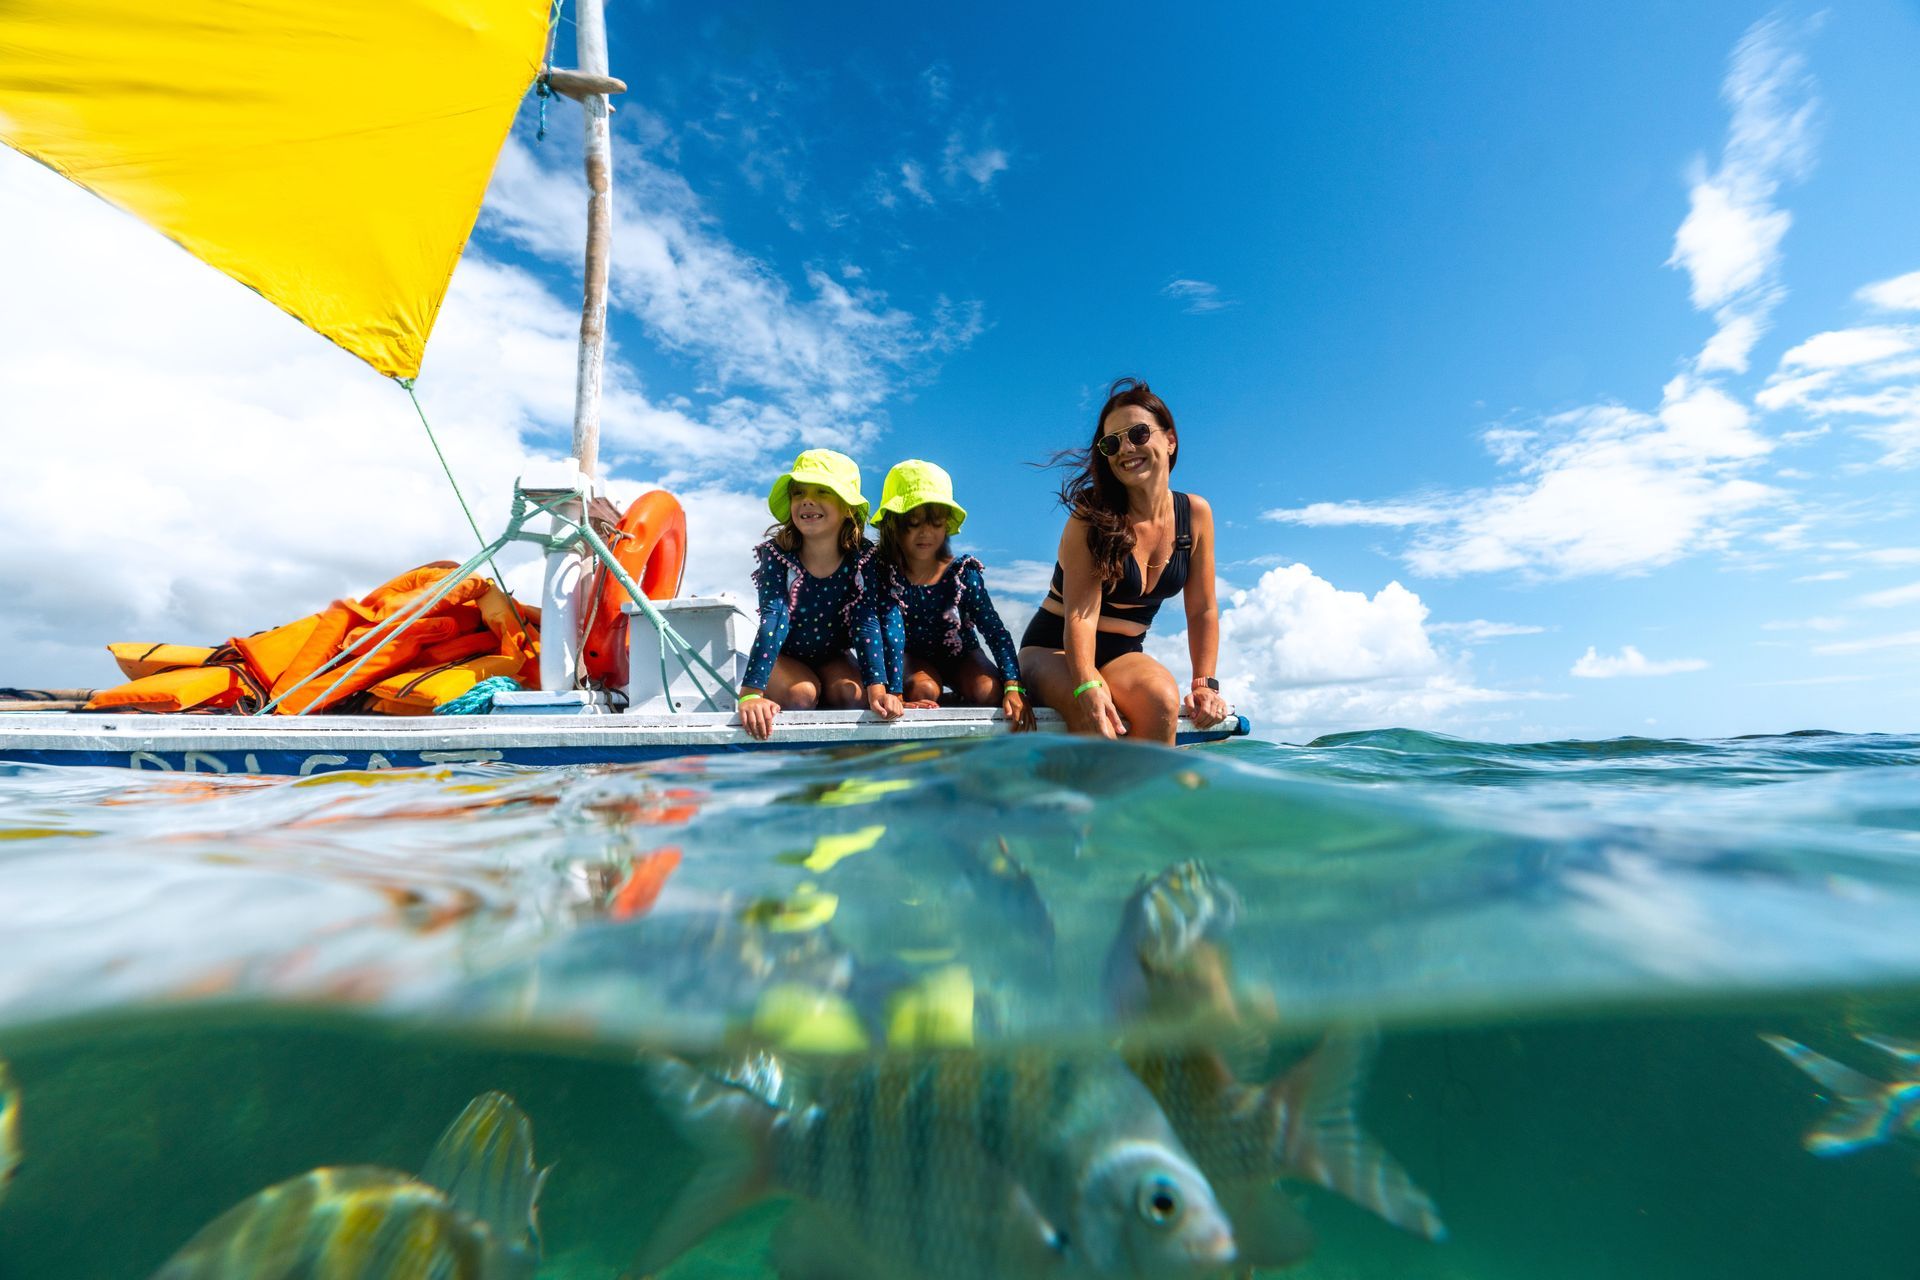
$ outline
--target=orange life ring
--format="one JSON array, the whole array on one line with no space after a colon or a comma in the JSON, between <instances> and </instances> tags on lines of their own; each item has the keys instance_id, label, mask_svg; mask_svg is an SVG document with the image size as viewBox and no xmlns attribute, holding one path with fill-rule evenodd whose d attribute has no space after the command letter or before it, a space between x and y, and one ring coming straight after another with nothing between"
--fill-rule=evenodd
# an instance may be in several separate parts
<instances>
[{"instance_id":1,"label":"orange life ring","mask_svg":"<svg viewBox=\"0 0 1920 1280\"><path fill-rule=\"evenodd\" d=\"M609 548L619 564L651 600L671 599L678 594L684 574L688 539L685 511L671 493L656 489L639 496L623 515ZM603 566L596 573L593 612L585 633L584 666L588 678L624 684L626 676L628 623L621 609L630 596Z\"/></svg>"}]
</instances>

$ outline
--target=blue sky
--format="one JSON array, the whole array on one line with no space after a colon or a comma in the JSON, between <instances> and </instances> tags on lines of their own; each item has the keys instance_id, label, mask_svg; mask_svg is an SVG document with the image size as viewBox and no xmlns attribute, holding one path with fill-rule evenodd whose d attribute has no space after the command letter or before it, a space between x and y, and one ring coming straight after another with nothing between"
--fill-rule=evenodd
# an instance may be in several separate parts
<instances>
[{"instance_id":1,"label":"blue sky","mask_svg":"<svg viewBox=\"0 0 1920 1280\"><path fill-rule=\"evenodd\" d=\"M613 70L631 85L615 121L618 228L606 461L618 493L664 481L694 508L697 586L741 589L766 481L799 446L833 443L858 455L873 491L891 460L927 456L950 468L1007 612L1022 613L1059 535L1050 475L1022 465L1084 438L1107 380L1134 373L1167 396L1183 431L1179 483L1210 498L1221 522L1228 692L1278 738L1397 723L1489 738L1700 736L1810 728L1910 730L1920 713L1920 522L1910 497L1920 456L1920 76L1920 8L1867 2L1806 11L1737 4L1329 9L1006 6L936 14L917 6L615 5L609 14ZM95 683L99 642L244 633L465 543L402 398L298 329L145 244L140 229L102 222L117 305L73 413L109 424L178 408L185 438L221 413L268 417L376 458L382 501L359 498L367 469L247 507L248 538L225 537L184 513L199 475L150 459L115 489L161 548L107 593L72 589L86 534L47 508L13 516L38 551L0 566L31 618L4 624L20 681ZM581 189L574 108L558 103L540 143L524 110L430 349L420 391L484 511L524 459L565 449ZM93 262L47 264L48 239L80 259L82 209L56 181L7 155L0 169L0 271L44 276L46 305L0 312L0 385L38 385L99 315L67 298ZM153 337L184 306L274 377L250 381ZM19 462L42 490L82 473L49 447ZM339 460L319 450L288 468L312 479ZM1177 634L1157 646L1185 674Z\"/></svg>"}]
</instances>

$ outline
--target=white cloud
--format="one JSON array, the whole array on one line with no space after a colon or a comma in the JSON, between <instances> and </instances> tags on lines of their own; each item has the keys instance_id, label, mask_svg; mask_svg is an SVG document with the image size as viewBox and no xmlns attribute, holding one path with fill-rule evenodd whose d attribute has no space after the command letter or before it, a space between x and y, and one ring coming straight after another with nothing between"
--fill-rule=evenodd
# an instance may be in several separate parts
<instances>
[{"instance_id":1,"label":"white cloud","mask_svg":"<svg viewBox=\"0 0 1920 1280\"><path fill-rule=\"evenodd\" d=\"M1526 480L1474 496L1446 523L1427 528L1416 539L1407 557L1417 571L1438 577L1515 568L1555 576L1638 572L1669 563L1691 552L1728 545L1744 515L1777 500L1777 491L1739 474L1771 448L1771 442L1751 429L1747 412L1715 387L1689 384L1683 377L1669 385L1662 409L1653 417L1616 406L1595 406L1550 418L1517 458Z\"/></svg>"},{"instance_id":2,"label":"white cloud","mask_svg":"<svg viewBox=\"0 0 1920 1280\"><path fill-rule=\"evenodd\" d=\"M1440 501L1313 504L1305 508L1266 512L1266 518L1306 524L1423 525L1405 556L1416 572L1435 577L1512 570L1557 577L1643 572L1697 551L1726 547L1751 513L1780 501L1779 491L1742 475L1775 446L1752 428L1749 411L1716 387L1681 376L1669 383L1659 412L1651 416L1616 405L1589 406L1545 419L1535 431L1500 429L1486 435L1499 460L1520 469L1520 481Z\"/></svg>"},{"instance_id":3,"label":"white cloud","mask_svg":"<svg viewBox=\"0 0 1920 1280\"><path fill-rule=\"evenodd\" d=\"M1821 655L1838 656L1900 648L1920 647L1920 630L1850 641L1832 643L1815 647L1814 652Z\"/></svg>"},{"instance_id":4,"label":"white cloud","mask_svg":"<svg viewBox=\"0 0 1920 1280\"><path fill-rule=\"evenodd\" d=\"M1836 422L1879 448L1878 467L1901 468L1920 463L1920 358L1920 325L1873 325L1826 332L1810 338L1787 351L1755 402L1767 411L1794 410L1819 423L1823 431Z\"/></svg>"},{"instance_id":5,"label":"white cloud","mask_svg":"<svg viewBox=\"0 0 1920 1280\"><path fill-rule=\"evenodd\" d=\"M1436 505L1402 502L1369 503L1350 501L1338 503L1319 502L1300 508L1268 510L1262 513L1262 519L1313 526L1375 525L1393 527L1434 523L1446 520L1450 514L1449 508Z\"/></svg>"},{"instance_id":6,"label":"white cloud","mask_svg":"<svg viewBox=\"0 0 1920 1280\"><path fill-rule=\"evenodd\" d=\"M1669 264L1689 273L1693 306L1714 312L1719 327L1695 361L1696 373L1745 372L1752 347L1771 325L1771 313L1785 294L1779 283L1780 247L1793 219L1772 203L1783 182L1802 177L1813 161L1812 122L1818 106L1804 60L1792 46L1802 32L1775 18L1753 25L1735 48L1721 92L1733 115L1718 167L1709 172L1699 163L1691 183L1689 212L1677 231Z\"/></svg>"},{"instance_id":7,"label":"white cloud","mask_svg":"<svg viewBox=\"0 0 1920 1280\"><path fill-rule=\"evenodd\" d=\"M1464 643L1478 643L1493 639L1542 633L1547 629L1537 625L1505 623L1476 619L1471 621L1428 624L1428 633L1454 636Z\"/></svg>"},{"instance_id":8,"label":"white cloud","mask_svg":"<svg viewBox=\"0 0 1920 1280\"><path fill-rule=\"evenodd\" d=\"M1705 660L1693 659L1649 660L1635 646L1626 645L1617 656L1600 656L1592 645L1572 666L1570 674L1577 677L1599 679L1622 677L1649 677L1704 670L1709 664Z\"/></svg>"},{"instance_id":9,"label":"white cloud","mask_svg":"<svg viewBox=\"0 0 1920 1280\"><path fill-rule=\"evenodd\" d=\"M1049 588L1054 564L1049 561L1016 559L997 562L987 567L986 576L990 592L996 596L1004 595L1031 603L1045 594Z\"/></svg>"},{"instance_id":10,"label":"white cloud","mask_svg":"<svg viewBox=\"0 0 1920 1280\"><path fill-rule=\"evenodd\" d=\"M909 160L901 162L900 169L901 183L905 190L923 203L931 205L935 199L926 187L924 169L916 162Z\"/></svg>"},{"instance_id":11,"label":"white cloud","mask_svg":"<svg viewBox=\"0 0 1920 1280\"><path fill-rule=\"evenodd\" d=\"M1830 570L1796 577L1791 580L1795 583L1838 581L1847 579L1850 575L1846 570Z\"/></svg>"},{"instance_id":12,"label":"white cloud","mask_svg":"<svg viewBox=\"0 0 1920 1280\"><path fill-rule=\"evenodd\" d=\"M1920 349L1920 327L1896 326L1870 326L1822 333L1806 340L1787 351L1780 359L1780 369L1835 370L1866 364Z\"/></svg>"},{"instance_id":13,"label":"white cloud","mask_svg":"<svg viewBox=\"0 0 1920 1280\"><path fill-rule=\"evenodd\" d=\"M1226 309L1234 305L1232 301L1221 297L1217 286L1209 282L1191 279L1177 278L1168 282L1161 290L1163 295L1183 304L1183 310L1189 314L1202 314Z\"/></svg>"},{"instance_id":14,"label":"white cloud","mask_svg":"<svg viewBox=\"0 0 1920 1280\"><path fill-rule=\"evenodd\" d=\"M1920 602L1920 582L1865 594L1857 598L1857 603L1873 608L1884 608Z\"/></svg>"},{"instance_id":15,"label":"white cloud","mask_svg":"<svg viewBox=\"0 0 1920 1280\"><path fill-rule=\"evenodd\" d=\"M880 433L879 406L937 357L978 333L978 304L950 306L956 324L937 313L930 324L891 304L883 291L863 285L864 273L806 271L806 292L798 292L765 263L741 251L721 235L700 199L679 175L651 162L640 147L623 151L616 197L612 305L642 321L650 338L692 359L706 374L705 409L687 407L712 428L699 447L671 440L650 453L696 469L709 459L723 467L762 452L786 449L798 441L857 450ZM572 270L582 254L584 181L572 162L548 161L515 138L501 151L481 225L555 265Z\"/></svg>"},{"instance_id":16,"label":"white cloud","mask_svg":"<svg viewBox=\"0 0 1920 1280\"><path fill-rule=\"evenodd\" d=\"M1427 609L1418 596L1395 581L1373 594L1339 590L1300 563L1267 571L1253 588L1232 593L1221 607L1218 675L1230 700L1258 722L1259 731L1297 739L1335 731L1393 725L1436 730L1453 723L1470 707L1536 695L1478 688L1459 665L1435 648L1426 628ZM1173 635L1149 634L1149 651L1179 674L1188 668L1185 631Z\"/></svg>"},{"instance_id":17,"label":"white cloud","mask_svg":"<svg viewBox=\"0 0 1920 1280\"><path fill-rule=\"evenodd\" d=\"M1894 547L1864 550L1857 553L1857 558L1873 564L1887 566L1897 566L1920 565L1920 547Z\"/></svg>"},{"instance_id":18,"label":"white cloud","mask_svg":"<svg viewBox=\"0 0 1920 1280\"><path fill-rule=\"evenodd\" d=\"M1763 622L1761 629L1767 631L1810 630L1822 632L1829 632L1844 629L1848 624L1845 618L1827 616L1816 616L1803 619L1781 620Z\"/></svg>"},{"instance_id":19,"label":"white cloud","mask_svg":"<svg viewBox=\"0 0 1920 1280\"><path fill-rule=\"evenodd\" d=\"M1010 169L1010 157L1006 151L987 140L991 130L981 130L977 141L970 143L961 130L956 129L949 134L942 155L942 173L949 184L957 184L963 176L972 181L980 191L990 187L995 176Z\"/></svg>"},{"instance_id":20,"label":"white cloud","mask_svg":"<svg viewBox=\"0 0 1920 1280\"><path fill-rule=\"evenodd\" d=\"M1920 270L1900 276L1866 285L1857 291L1855 297L1864 303L1883 310L1920 310Z\"/></svg>"}]
</instances>

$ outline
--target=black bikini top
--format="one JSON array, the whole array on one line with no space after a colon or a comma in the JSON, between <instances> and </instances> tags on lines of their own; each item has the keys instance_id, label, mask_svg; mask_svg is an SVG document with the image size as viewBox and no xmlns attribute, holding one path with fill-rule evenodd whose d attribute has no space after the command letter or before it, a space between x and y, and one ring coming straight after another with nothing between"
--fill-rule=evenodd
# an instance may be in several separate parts
<instances>
[{"instance_id":1,"label":"black bikini top","mask_svg":"<svg viewBox=\"0 0 1920 1280\"><path fill-rule=\"evenodd\" d=\"M1186 584L1190 568L1192 543L1189 495L1175 491L1173 495L1175 522L1173 549L1151 590L1144 590L1139 562L1133 554L1127 554L1119 583L1102 585L1101 614L1122 620L1150 624L1163 601L1180 593ZM1064 613L1064 570L1056 560L1048 598L1061 604Z\"/></svg>"}]
</instances>

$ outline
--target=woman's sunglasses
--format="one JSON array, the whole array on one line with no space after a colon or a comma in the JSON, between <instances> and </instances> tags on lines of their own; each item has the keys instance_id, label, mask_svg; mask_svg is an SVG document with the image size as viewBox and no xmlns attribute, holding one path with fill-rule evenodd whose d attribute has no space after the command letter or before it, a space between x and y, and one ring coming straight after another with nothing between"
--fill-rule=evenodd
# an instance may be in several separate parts
<instances>
[{"instance_id":1,"label":"woman's sunglasses","mask_svg":"<svg viewBox=\"0 0 1920 1280\"><path fill-rule=\"evenodd\" d=\"M1135 423L1123 431L1103 435L1096 441L1094 446L1101 455L1108 458L1116 456L1124 443L1137 448L1143 448L1150 439L1154 431L1162 429L1157 424Z\"/></svg>"}]
</instances>

